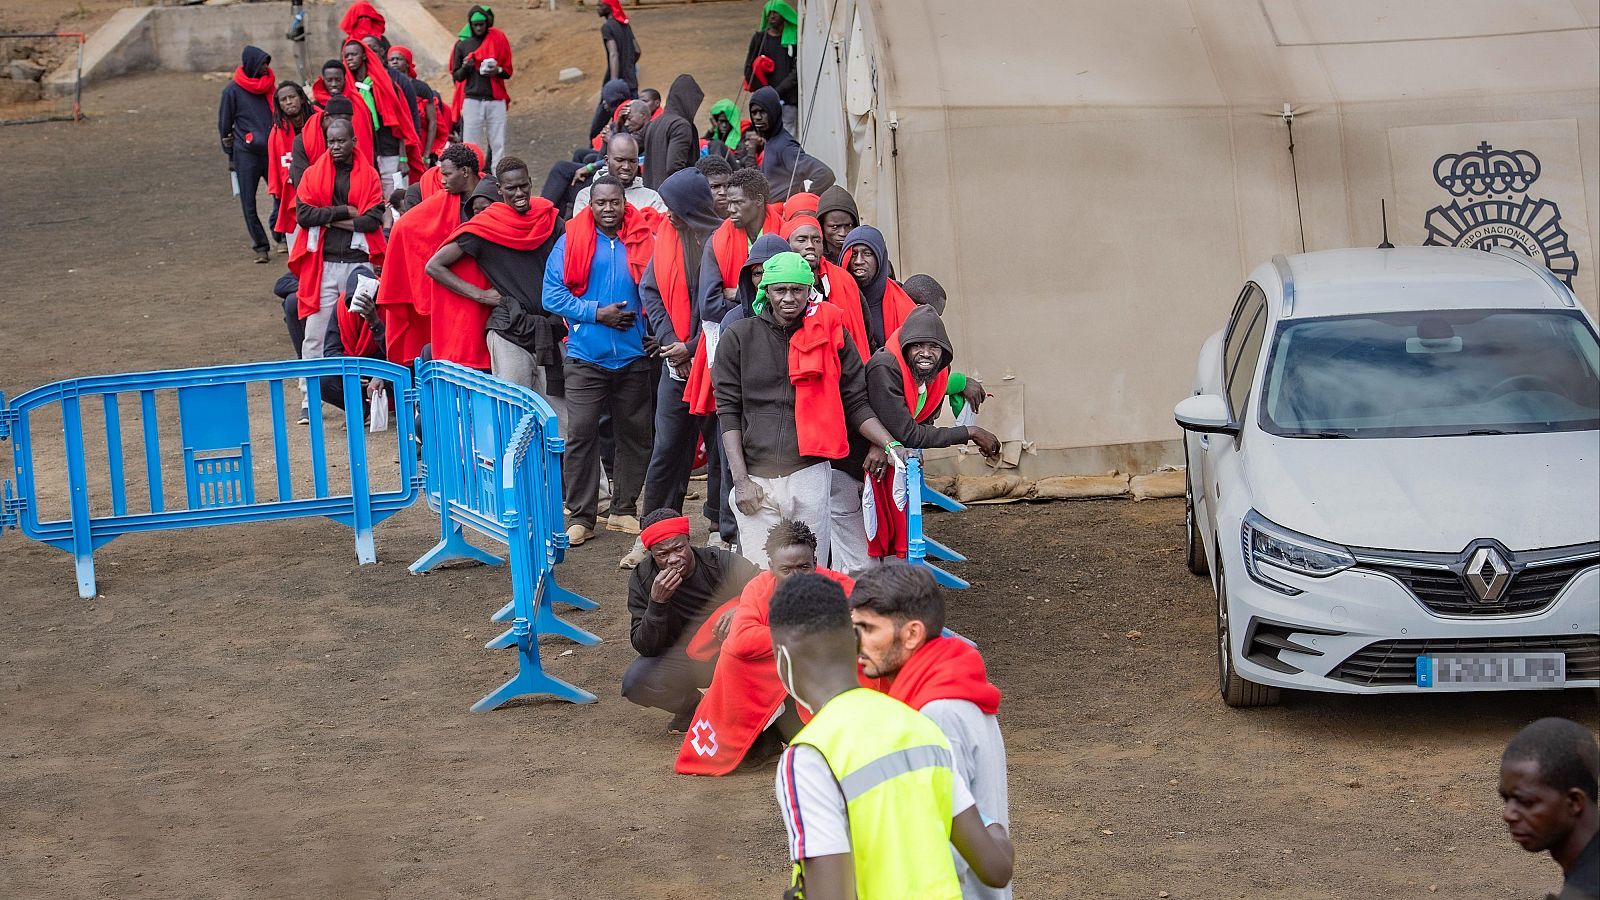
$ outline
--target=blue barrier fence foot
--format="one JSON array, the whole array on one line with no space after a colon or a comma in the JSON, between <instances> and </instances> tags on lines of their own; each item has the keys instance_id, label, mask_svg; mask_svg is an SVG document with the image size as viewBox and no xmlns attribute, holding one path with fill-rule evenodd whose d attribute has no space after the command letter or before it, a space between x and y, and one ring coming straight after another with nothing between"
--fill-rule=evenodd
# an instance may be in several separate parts
<instances>
[{"instance_id":1,"label":"blue barrier fence foot","mask_svg":"<svg viewBox=\"0 0 1600 900\"><path fill-rule=\"evenodd\" d=\"M557 617L548 605L542 605L535 611L534 632L537 636L552 636L563 637L582 645L591 646L601 643L602 639L587 630L571 624Z\"/></svg>"},{"instance_id":2,"label":"blue barrier fence foot","mask_svg":"<svg viewBox=\"0 0 1600 900\"><path fill-rule=\"evenodd\" d=\"M926 553L927 557L953 562L967 562L967 557L934 539L924 536Z\"/></svg>"},{"instance_id":3,"label":"blue barrier fence foot","mask_svg":"<svg viewBox=\"0 0 1600 900\"><path fill-rule=\"evenodd\" d=\"M549 601L553 603L561 603L577 609L588 610L598 608L599 604L595 601L564 588L552 581L550 585Z\"/></svg>"},{"instance_id":4,"label":"blue barrier fence foot","mask_svg":"<svg viewBox=\"0 0 1600 900\"><path fill-rule=\"evenodd\" d=\"M519 647L519 672L499 688L470 707L474 713L493 710L512 700L524 697L544 695L575 703L591 703L597 699L593 694L544 673L530 644L524 644ZM534 637L530 636L523 640L532 641Z\"/></svg>"},{"instance_id":5,"label":"blue barrier fence foot","mask_svg":"<svg viewBox=\"0 0 1600 900\"><path fill-rule=\"evenodd\" d=\"M484 647L487 650L501 650L516 646L517 640L514 627L505 631L485 644Z\"/></svg>"},{"instance_id":6,"label":"blue barrier fence foot","mask_svg":"<svg viewBox=\"0 0 1600 900\"><path fill-rule=\"evenodd\" d=\"M949 512L963 512L968 508L954 499L928 486L924 483L922 492L924 503L930 503Z\"/></svg>"},{"instance_id":7,"label":"blue barrier fence foot","mask_svg":"<svg viewBox=\"0 0 1600 900\"><path fill-rule=\"evenodd\" d=\"M926 566L934 576L936 583L943 587L956 590L964 590L970 587L969 582L951 574L939 567L925 561L921 564Z\"/></svg>"},{"instance_id":8,"label":"blue barrier fence foot","mask_svg":"<svg viewBox=\"0 0 1600 900\"><path fill-rule=\"evenodd\" d=\"M491 621L500 622L511 621L514 617L514 609L515 601L513 600L508 602L491 616Z\"/></svg>"},{"instance_id":9,"label":"blue barrier fence foot","mask_svg":"<svg viewBox=\"0 0 1600 900\"><path fill-rule=\"evenodd\" d=\"M503 560L467 542L458 529L427 552L409 567L410 574L419 574L430 570L444 563L460 560L473 560L488 565L500 565Z\"/></svg>"}]
</instances>

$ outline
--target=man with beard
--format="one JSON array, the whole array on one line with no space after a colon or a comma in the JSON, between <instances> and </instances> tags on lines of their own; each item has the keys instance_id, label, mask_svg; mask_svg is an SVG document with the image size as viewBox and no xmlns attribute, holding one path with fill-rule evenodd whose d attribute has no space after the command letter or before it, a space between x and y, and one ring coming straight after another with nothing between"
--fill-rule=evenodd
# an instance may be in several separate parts
<instances>
[{"instance_id":1,"label":"man with beard","mask_svg":"<svg viewBox=\"0 0 1600 900\"><path fill-rule=\"evenodd\" d=\"M300 85L292 81L279 84L274 93L274 110L273 126L267 141L268 172L267 179L268 191L275 199L273 219L269 224L279 245L280 252L288 252L284 244L285 236L293 232L296 207L293 184L290 175L294 159L294 149L298 135L305 127L312 114L311 102Z\"/></svg>"},{"instance_id":2,"label":"man with beard","mask_svg":"<svg viewBox=\"0 0 1600 900\"><path fill-rule=\"evenodd\" d=\"M565 457L562 468L564 497L571 523L567 530L570 546L577 547L594 535L597 522L601 470L599 428L602 413L609 412L615 443L614 487L606 529L637 535L641 527L635 512L651 449L651 360L643 349L646 328L637 286L653 252L656 213L626 204L622 183L608 175L595 180L591 205L572 218L544 268L545 307L571 324L564 378L567 420Z\"/></svg>"},{"instance_id":3,"label":"man with beard","mask_svg":"<svg viewBox=\"0 0 1600 900\"><path fill-rule=\"evenodd\" d=\"M949 742L929 718L898 701L860 685L857 672L858 650L846 597L838 583L818 575L796 575L780 586L771 603L770 624L777 671L789 694L814 714L779 761L775 790L795 863L791 890L812 900L864 897L960 898L960 883L950 857L951 844L983 883L998 887L1010 882L1015 852L1003 825L984 821L963 779L958 777Z\"/></svg>"},{"instance_id":4,"label":"man with beard","mask_svg":"<svg viewBox=\"0 0 1600 900\"><path fill-rule=\"evenodd\" d=\"M486 6L474 5L468 12L467 23L452 51L449 66L455 86L451 113L462 124L462 141L486 148L495 164L505 158L506 120L509 95L505 83L512 76L512 55L509 41L504 32L494 26L494 12Z\"/></svg>"},{"instance_id":5,"label":"man with beard","mask_svg":"<svg viewBox=\"0 0 1600 900\"><path fill-rule=\"evenodd\" d=\"M448 359L480 369L488 368L496 377L547 394L542 368L558 362L563 325L546 307L542 274L558 240L559 217L552 203L532 195L532 181L527 164L515 157L505 157L496 166L496 182L501 199L463 223L426 264L427 275L447 290L434 295L431 329L435 358Z\"/></svg>"},{"instance_id":6,"label":"man with beard","mask_svg":"<svg viewBox=\"0 0 1600 900\"><path fill-rule=\"evenodd\" d=\"M850 232L861 223L856 204L849 192L842 186L834 185L821 192L816 213L822 229L825 258L836 264L840 262L844 241Z\"/></svg>"},{"instance_id":7,"label":"man with beard","mask_svg":"<svg viewBox=\"0 0 1600 900\"><path fill-rule=\"evenodd\" d=\"M865 465L875 474L882 472L893 442L868 405L860 355L851 342L838 311L830 305L809 302L814 279L809 265L797 253L783 252L767 260L753 305L754 316L736 321L721 335L713 371L716 405L733 485L733 497L742 553L758 565L765 564L764 537L780 519L804 521L818 537L818 558L826 558L829 538L830 461L847 455L849 431L858 432L874 446Z\"/></svg>"},{"instance_id":8,"label":"man with beard","mask_svg":"<svg viewBox=\"0 0 1600 900\"><path fill-rule=\"evenodd\" d=\"M958 636L944 634L945 611L943 597L928 569L896 563L878 568L860 577L850 595L853 622L858 638L862 684L887 694L931 718L950 743L957 777L963 779L983 819L1010 828L1005 748L997 717L1002 693L988 680L983 659L974 646ZM1010 900L1011 887L989 888L973 876L960 854L953 854L964 900Z\"/></svg>"},{"instance_id":9,"label":"man with beard","mask_svg":"<svg viewBox=\"0 0 1600 900\"><path fill-rule=\"evenodd\" d=\"M1513 839L1527 852L1549 852L1565 876L1560 896L1546 895L1553 900L1591 900L1600 896L1600 815L1597 811L1597 780L1600 776L1600 749L1592 732L1571 720L1549 717L1535 721L1517 733L1507 745L1501 761L1499 793L1504 803L1502 817Z\"/></svg>"},{"instance_id":10,"label":"man with beard","mask_svg":"<svg viewBox=\"0 0 1600 900\"><path fill-rule=\"evenodd\" d=\"M637 705L663 709L673 714L668 730L679 734L685 731L700 699L700 689L711 683L714 662L690 657L685 651L692 637L705 626L712 612L740 593L759 571L742 557L720 548L694 548L689 540L690 520L673 510L661 509L646 515L641 536L648 554L630 577L627 594L631 621L630 642L639 656L629 666L622 678L622 696ZM712 627L725 634L728 623L719 621Z\"/></svg>"}]
</instances>

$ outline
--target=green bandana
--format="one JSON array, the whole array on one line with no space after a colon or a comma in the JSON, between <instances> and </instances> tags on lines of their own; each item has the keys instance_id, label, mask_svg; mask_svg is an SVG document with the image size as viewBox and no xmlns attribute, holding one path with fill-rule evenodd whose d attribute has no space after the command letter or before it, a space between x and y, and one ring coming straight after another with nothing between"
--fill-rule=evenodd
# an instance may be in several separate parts
<instances>
[{"instance_id":1,"label":"green bandana","mask_svg":"<svg viewBox=\"0 0 1600 900\"><path fill-rule=\"evenodd\" d=\"M471 27L472 23L482 21L486 22L490 20L490 16L481 10L474 10L468 17L468 24L461 29L458 33L458 38L464 40L471 37ZM490 9L486 7L483 9Z\"/></svg>"},{"instance_id":2,"label":"green bandana","mask_svg":"<svg viewBox=\"0 0 1600 900\"><path fill-rule=\"evenodd\" d=\"M793 6L785 0L768 0L763 9L760 30L765 31L767 26L767 16L776 10L785 21L780 38L782 46L795 46L797 38L798 15Z\"/></svg>"},{"instance_id":3,"label":"green bandana","mask_svg":"<svg viewBox=\"0 0 1600 900\"><path fill-rule=\"evenodd\" d=\"M725 145L731 149L737 149L741 137L740 128L740 119L738 110L732 100L723 97L711 106L709 115L714 116L720 112L727 118L731 126L731 130L724 140Z\"/></svg>"},{"instance_id":4,"label":"green bandana","mask_svg":"<svg viewBox=\"0 0 1600 900\"><path fill-rule=\"evenodd\" d=\"M765 287L776 284L802 284L808 286L815 286L815 277L809 264L800 254L793 252L783 252L775 255L766 261L763 267L763 275L752 303L753 312L758 315L763 311L766 305Z\"/></svg>"}]
</instances>

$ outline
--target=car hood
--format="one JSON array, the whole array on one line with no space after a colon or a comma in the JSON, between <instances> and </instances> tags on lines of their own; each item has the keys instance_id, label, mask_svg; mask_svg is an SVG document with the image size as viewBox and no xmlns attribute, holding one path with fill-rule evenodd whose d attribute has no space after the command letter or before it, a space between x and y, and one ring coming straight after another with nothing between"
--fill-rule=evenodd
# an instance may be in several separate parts
<instances>
[{"instance_id":1,"label":"car hood","mask_svg":"<svg viewBox=\"0 0 1600 900\"><path fill-rule=\"evenodd\" d=\"M1259 513L1287 528L1347 546L1430 552L1458 552L1478 538L1494 538L1514 552L1600 540L1600 431L1539 434L1390 439L1289 439L1254 431L1246 436L1245 463L1254 504Z\"/></svg>"}]
</instances>

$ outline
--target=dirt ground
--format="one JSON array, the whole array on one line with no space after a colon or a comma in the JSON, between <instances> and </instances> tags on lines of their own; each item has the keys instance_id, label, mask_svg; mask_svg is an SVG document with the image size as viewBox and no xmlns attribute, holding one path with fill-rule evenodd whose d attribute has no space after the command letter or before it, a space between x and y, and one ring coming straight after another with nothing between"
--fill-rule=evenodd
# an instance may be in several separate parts
<instances>
[{"instance_id":1,"label":"dirt ground","mask_svg":"<svg viewBox=\"0 0 1600 900\"><path fill-rule=\"evenodd\" d=\"M8 533L0 548L0 897L777 897L786 881L785 849L768 770L700 780L671 774L678 739L665 733L665 714L633 708L615 693L630 653L619 558L627 541L609 534L571 554L559 577L602 607L566 617L606 639L595 648L546 643L547 669L601 696L592 706L533 701L479 716L466 709L510 674L511 658L482 650L510 582L504 569L461 567L412 578L405 567L433 543L438 523L418 504L378 528L378 566L357 567L348 530L323 520L123 537L96 553L101 598L76 600L70 557ZM1594 693L1368 698L1294 696L1280 709L1229 711L1215 696L1210 589L1181 568L1182 507L1178 501L993 506L930 516L930 532L971 555L972 590L950 597L951 625L977 641L1004 696L1019 897L1533 897L1558 884L1554 864L1516 849L1499 822L1494 773L1503 741L1530 718L1555 713L1597 724ZM213 133L216 83L173 75L130 78L88 91L89 123L0 128L1 389L10 394L68 376L282 358L290 353L270 286L280 267L253 266ZM649 82L669 83L661 47L682 46L711 98L730 92L754 5L740 2L637 12ZM586 123L595 85L541 92L526 83L511 124L516 146L539 167L564 154ZM542 79L566 64L550 42ZM505 20L537 21L539 10L501 10Z\"/></svg>"}]
</instances>

